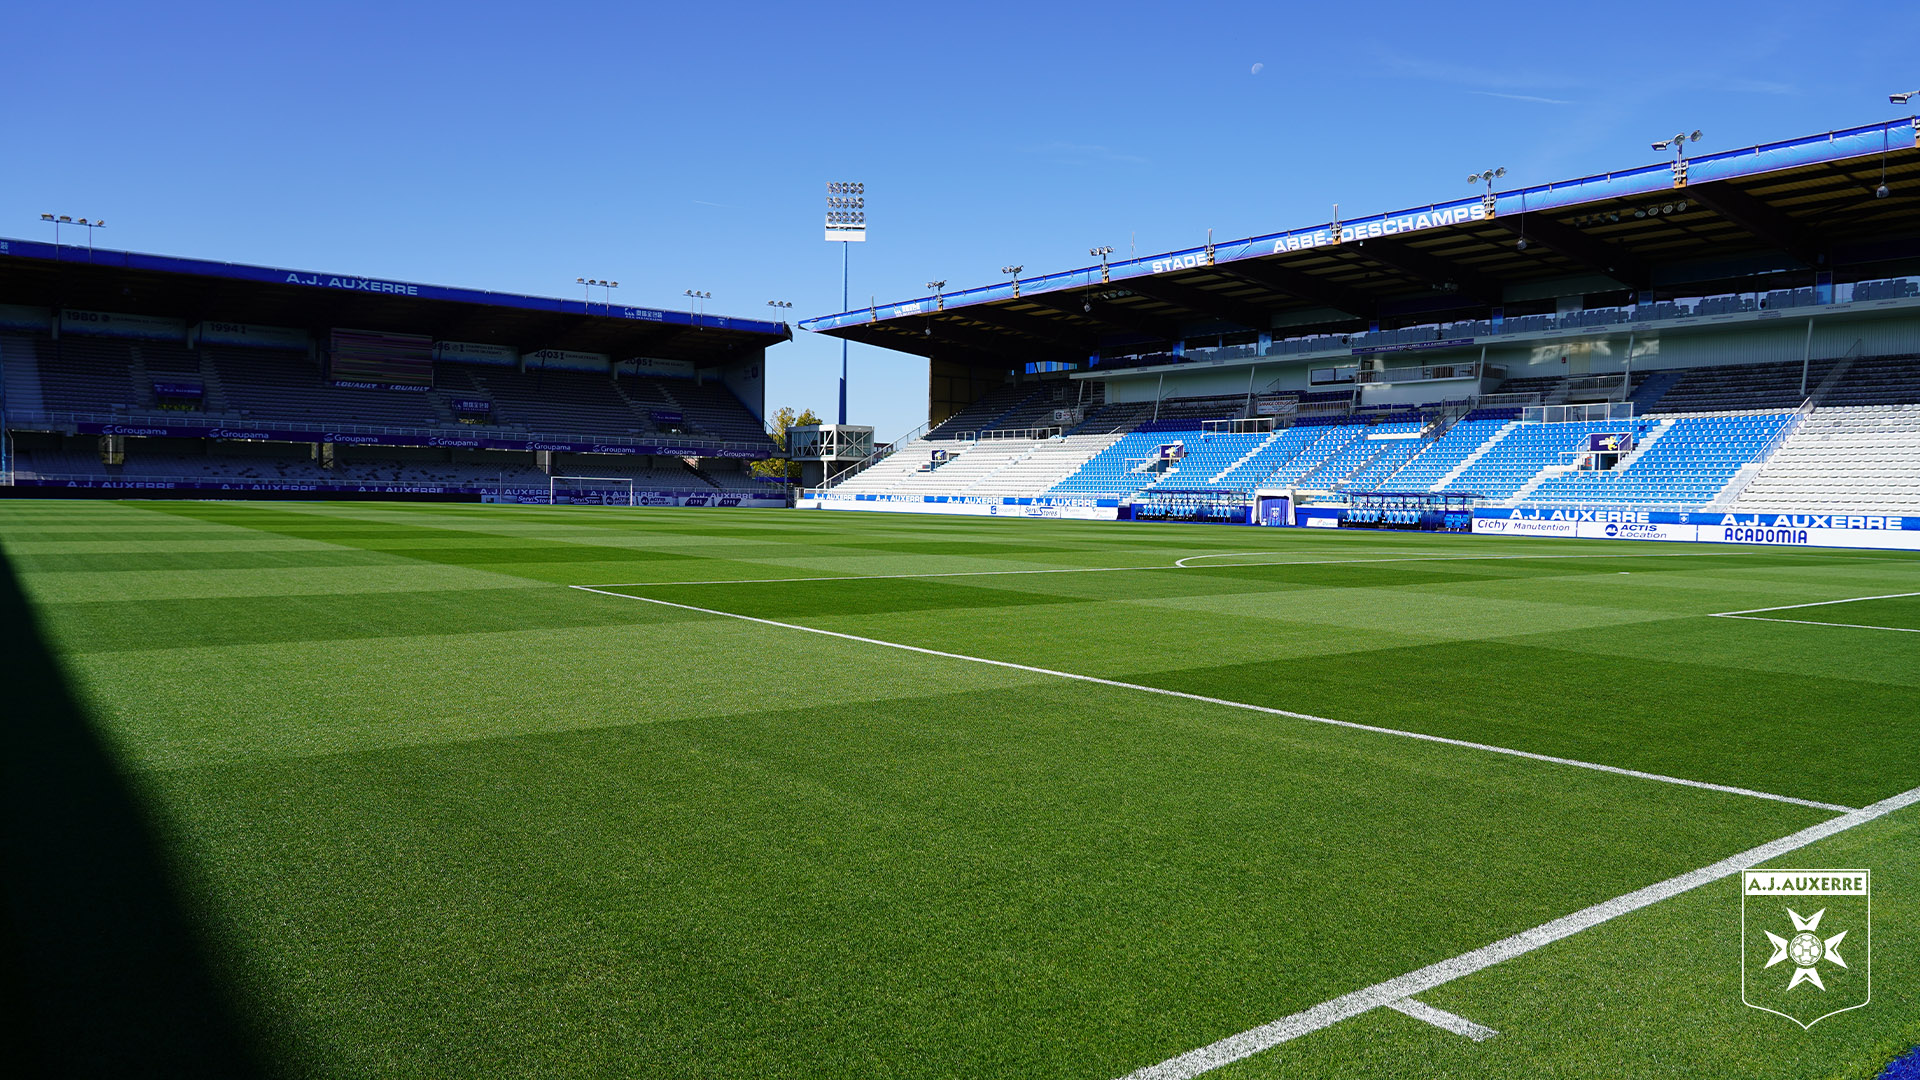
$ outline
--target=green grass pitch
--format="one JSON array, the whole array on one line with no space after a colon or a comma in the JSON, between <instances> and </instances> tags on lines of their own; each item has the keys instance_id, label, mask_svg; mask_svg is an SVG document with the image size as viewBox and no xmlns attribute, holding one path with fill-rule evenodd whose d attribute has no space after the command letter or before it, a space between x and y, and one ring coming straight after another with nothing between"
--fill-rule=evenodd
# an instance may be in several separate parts
<instances>
[{"instance_id":1,"label":"green grass pitch","mask_svg":"<svg viewBox=\"0 0 1920 1080\"><path fill-rule=\"evenodd\" d=\"M1920 787L1920 633L1913 597L1771 612L1794 623L1709 614L1920 591L1920 559L1896 553L776 511L8 500L0 503L0 544L17 585L10 629L14 939L29 1002L84 1001L114 964L96 955L59 987L62 940L34 920L84 922L46 868L135 879L140 860L32 842L79 782L35 760L85 761L57 725L63 693L132 811L72 826L120 838L136 823L200 958L208 1000L228 1005L277 1073L302 1076L1053 1077L1111 1080ZM1379 1007L1224 1066L1213 1077L1868 1077L1920 1037L1920 805L1823 839L1771 865L1873 870L1872 1003L1806 1029L1742 1005L1738 876L1690 890L1417 996L1498 1034L1481 1042ZM1472 743L1785 797L1787 801L1461 746ZM1242 704L1458 741L1421 740L1237 706Z\"/></svg>"}]
</instances>

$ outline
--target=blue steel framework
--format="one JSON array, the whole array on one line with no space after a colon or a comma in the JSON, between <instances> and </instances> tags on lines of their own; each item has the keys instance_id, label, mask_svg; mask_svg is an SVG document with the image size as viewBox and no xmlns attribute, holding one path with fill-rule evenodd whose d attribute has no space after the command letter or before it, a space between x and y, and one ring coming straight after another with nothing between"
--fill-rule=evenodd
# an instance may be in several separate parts
<instances>
[{"instance_id":1,"label":"blue steel framework","mask_svg":"<svg viewBox=\"0 0 1920 1080\"><path fill-rule=\"evenodd\" d=\"M936 305L945 310L1064 289L1082 288L1103 280L1114 282L1174 270L1221 264L1328 245L1340 239L1399 234L1489 217L1485 195L1160 254L943 294ZM1793 167L1871 156L1920 145L1920 116L1685 159L1685 178L1689 185L1763 174ZM1677 163L1666 162L1493 194L1491 217L1559 209L1599 200L1674 191ZM936 308L935 298L930 296L802 320L800 328L817 332L926 313ZM1416 224L1412 228L1402 227L1409 218Z\"/></svg>"}]
</instances>

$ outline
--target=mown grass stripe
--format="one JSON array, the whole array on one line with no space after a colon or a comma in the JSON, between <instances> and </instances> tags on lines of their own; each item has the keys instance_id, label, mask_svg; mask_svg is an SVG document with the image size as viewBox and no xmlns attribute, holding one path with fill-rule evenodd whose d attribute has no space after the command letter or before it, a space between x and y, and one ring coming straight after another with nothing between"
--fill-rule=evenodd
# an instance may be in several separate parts
<instances>
[{"instance_id":1,"label":"mown grass stripe","mask_svg":"<svg viewBox=\"0 0 1920 1080\"><path fill-rule=\"evenodd\" d=\"M1589 762L1429 734L1340 720L1267 706L994 659L961 654L717 610L575 584L571 589L798 631L899 650L1022 671L1291 718L1350 729L1448 745L1671 784L1834 811L1849 811L1850 807L1737 787Z\"/></svg>"}]
</instances>

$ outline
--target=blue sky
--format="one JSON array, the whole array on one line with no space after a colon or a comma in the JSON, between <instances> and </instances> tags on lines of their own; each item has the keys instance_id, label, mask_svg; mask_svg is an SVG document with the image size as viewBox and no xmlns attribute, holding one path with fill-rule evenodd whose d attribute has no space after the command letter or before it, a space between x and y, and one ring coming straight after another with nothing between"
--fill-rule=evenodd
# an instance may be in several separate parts
<instances>
[{"instance_id":1,"label":"blue sky","mask_svg":"<svg viewBox=\"0 0 1920 1080\"><path fill-rule=\"evenodd\" d=\"M0 112L14 148L0 172L0 235L45 239L41 211L107 219L102 246L548 295L573 295L576 276L619 279L621 303L678 307L687 288L712 292L709 311L765 317L767 299L791 300L799 317L839 310L840 248L820 238L825 181L852 178L867 183L872 239L851 252L854 304L921 295L929 278L958 288L990 282L1010 262L1034 274L1085 265L1090 245L1154 252L1326 220L1462 196L1468 172L1503 165L1516 186L1656 161L1649 142L1680 129L1704 128L1706 152L1890 118L1889 91L1920 88L1920 9L1903 4L1535 5L1505 11L1409 3L790 4L113 4L14 0L0 16L10 47L0 74ZM925 361L855 345L850 418L890 438L925 418ZM831 420L839 343L805 334L770 357L769 405L811 406Z\"/></svg>"}]
</instances>

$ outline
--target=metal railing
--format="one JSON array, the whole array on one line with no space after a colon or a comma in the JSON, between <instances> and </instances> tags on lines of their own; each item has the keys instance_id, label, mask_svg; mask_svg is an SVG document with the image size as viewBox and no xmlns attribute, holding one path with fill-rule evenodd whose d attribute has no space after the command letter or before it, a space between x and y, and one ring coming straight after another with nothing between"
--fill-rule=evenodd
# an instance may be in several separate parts
<instances>
[{"instance_id":1,"label":"metal railing","mask_svg":"<svg viewBox=\"0 0 1920 1080\"><path fill-rule=\"evenodd\" d=\"M1498 327L1486 320L1407 327L1393 330L1274 339L1264 355L1254 345L1188 350L1182 358L1167 354L1103 357L1100 367L1149 366L1265 356L1277 358L1317 353L1337 353L1371 345L1416 347L1425 341L1460 335L1477 339L1701 319L1723 320L1744 315L1761 320L1789 310L1866 303L1882 306L1920 303L1920 278L1904 277L1833 285L1825 294L1818 288L1760 290L1664 300L1654 304L1504 318Z\"/></svg>"},{"instance_id":2,"label":"metal railing","mask_svg":"<svg viewBox=\"0 0 1920 1080\"><path fill-rule=\"evenodd\" d=\"M1564 389L1568 397L1578 394L1604 393L1609 401L1622 399L1631 393L1631 378L1629 373L1624 371L1615 375L1585 376L1567 379Z\"/></svg>"},{"instance_id":3,"label":"metal railing","mask_svg":"<svg viewBox=\"0 0 1920 1080\"><path fill-rule=\"evenodd\" d=\"M1481 395L1473 400L1473 408L1531 407L1540 405L1543 396L1537 392L1514 392Z\"/></svg>"},{"instance_id":4,"label":"metal railing","mask_svg":"<svg viewBox=\"0 0 1920 1080\"><path fill-rule=\"evenodd\" d=\"M1760 464L1763 468L1773 455L1800 427L1812 410L1813 397L1809 396L1794 412L1791 419L1780 427L1776 432L1747 464Z\"/></svg>"},{"instance_id":5,"label":"metal railing","mask_svg":"<svg viewBox=\"0 0 1920 1080\"><path fill-rule=\"evenodd\" d=\"M1231 433L1262 433L1271 432L1275 425L1275 417L1271 415L1258 415L1260 416L1202 421L1201 427L1203 431Z\"/></svg>"},{"instance_id":6,"label":"metal railing","mask_svg":"<svg viewBox=\"0 0 1920 1080\"><path fill-rule=\"evenodd\" d=\"M109 412L60 412L16 413L6 417L9 428L24 430L60 430L86 424L169 427L204 427L215 430L279 430L322 434L387 435L432 438L461 437L568 442L610 446L657 446L687 451L687 456L704 456L700 450L765 452L769 445L763 442L670 434L642 435L616 435L513 428L491 425L465 425L435 427L328 422L305 419L252 415L238 417L180 411L133 409Z\"/></svg>"},{"instance_id":7,"label":"metal railing","mask_svg":"<svg viewBox=\"0 0 1920 1080\"><path fill-rule=\"evenodd\" d=\"M1587 404L1530 406L1522 410L1522 423L1562 423L1612 421L1630 423L1635 419L1632 402L1600 402Z\"/></svg>"},{"instance_id":8,"label":"metal railing","mask_svg":"<svg viewBox=\"0 0 1920 1080\"><path fill-rule=\"evenodd\" d=\"M1361 370L1356 373L1355 379L1357 383L1379 385L1478 378L1482 373L1481 365L1477 363L1445 364L1378 370Z\"/></svg>"}]
</instances>

